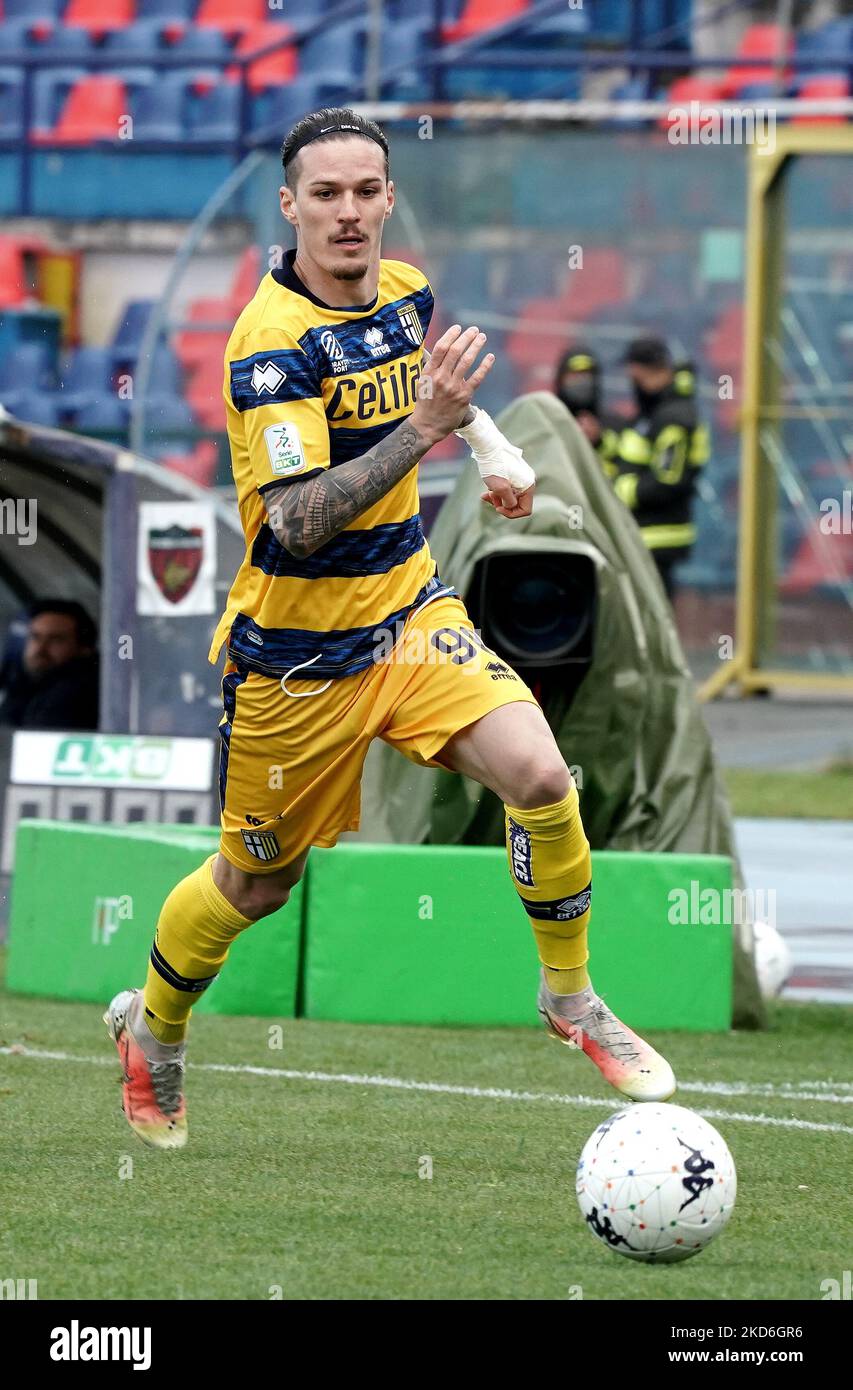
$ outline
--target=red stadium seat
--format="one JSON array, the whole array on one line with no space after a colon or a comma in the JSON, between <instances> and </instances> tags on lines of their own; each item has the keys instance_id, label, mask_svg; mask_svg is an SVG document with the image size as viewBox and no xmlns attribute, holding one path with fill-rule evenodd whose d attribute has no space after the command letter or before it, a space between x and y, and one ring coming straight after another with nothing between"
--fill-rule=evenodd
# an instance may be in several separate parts
<instances>
[{"instance_id":1,"label":"red stadium seat","mask_svg":"<svg viewBox=\"0 0 853 1390\"><path fill-rule=\"evenodd\" d=\"M236 34L259 27L269 20L269 11L265 0L201 0L195 19L196 26L203 28L215 28L227 34Z\"/></svg>"},{"instance_id":2,"label":"red stadium seat","mask_svg":"<svg viewBox=\"0 0 853 1390\"><path fill-rule=\"evenodd\" d=\"M801 100L823 100L842 99L850 96L850 87L847 78L840 74L817 76L803 83L800 88L798 95ZM847 118L840 114L836 115L826 114L820 115L802 114L793 117L792 123L845 123Z\"/></svg>"},{"instance_id":3,"label":"red stadium seat","mask_svg":"<svg viewBox=\"0 0 853 1390\"><path fill-rule=\"evenodd\" d=\"M840 578L848 580L853 577L853 548L849 543L849 538L840 532L836 533L822 531L819 523L815 523L801 541L785 575L779 579L779 592L789 596L810 592L821 585L838 586Z\"/></svg>"},{"instance_id":4,"label":"red stadium seat","mask_svg":"<svg viewBox=\"0 0 853 1390\"><path fill-rule=\"evenodd\" d=\"M298 73L297 51L293 45L286 45L278 50L249 64L247 70L247 79L250 90L254 95L271 87L278 87L290 83ZM282 22L269 21L244 31L236 47L236 54L246 57L276 41L281 41L287 38L290 32L288 26Z\"/></svg>"},{"instance_id":5,"label":"red stadium seat","mask_svg":"<svg viewBox=\"0 0 853 1390\"><path fill-rule=\"evenodd\" d=\"M245 249L240 258L231 284L228 297L234 303L234 318L238 315L255 293L266 267L262 267L260 249L254 245Z\"/></svg>"},{"instance_id":6,"label":"red stadium seat","mask_svg":"<svg viewBox=\"0 0 853 1390\"><path fill-rule=\"evenodd\" d=\"M64 27L86 29L92 38L98 38L112 31L124 29L134 22L135 14L135 0L70 0L63 18Z\"/></svg>"},{"instance_id":7,"label":"red stadium seat","mask_svg":"<svg viewBox=\"0 0 853 1390\"><path fill-rule=\"evenodd\" d=\"M187 318L194 323L223 325L215 328L184 329L176 335L174 343L175 353L186 372L193 372L212 360L217 361L221 374L224 352L233 323L243 304L235 312L233 300L229 298L197 300L188 307Z\"/></svg>"},{"instance_id":8,"label":"red stadium seat","mask_svg":"<svg viewBox=\"0 0 853 1390\"><path fill-rule=\"evenodd\" d=\"M218 461L218 450L213 440L200 440L189 454L170 454L161 457L159 464L204 487L212 486L215 481Z\"/></svg>"},{"instance_id":9,"label":"red stadium seat","mask_svg":"<svg viewBox=\"0 0 853 1390\"><path fill-rule=\"evenodd\" d=\"M92 75L78 81L69 93L55 129L41 137L45 142L65 144L84 144L97 140L117 140L119 135L121 119L127 116L129 108L125 84L118 78L106 75Z\"/></svg>"},{"instance_id":10,"label":"red stadium seat","mask_svg":"<svg viewBox=\"0 0 853 1390\"><path fill-rule=\"evenodd\" d=\"M705 344L705 354L710 365L721 373L738 369L741 363L743 342L744 312L743 305L736 303L728 306L722 313L707 336Z\"/></svg>"},{"instance_id":11,"label":"red stadium seat","mask_svg":"<svg viewBox=\"0 0 853 1390\"><path fill-rule=\"evenodd\" d=\"M744 59L756 59L755 65L728 69L724 77L723 82L726 96L736 96L744 87L752 84L772 82L777 74L776 62L780 56L790 56L794 49L794 36L775 24L757 24L751 26L744 35L738 47L737 56ZM788 83L791 77L790 68L786 67L781 75L783 82Z\"/></svg>"},{"instance_id":12,"label":"red stadium seat","mask_svg":"<svg viewBox=\"0 0 853 1390\"><path fill-rule=\"evenodd\" d=\"M20 243L16 238L0 236L0 308L7 309L21 305L29 297L23 274L23 260Z\"/></svg>"},{"instance_id":13,"label":"red stadium seat","mask_svg":"<svg viewBox=\"0 0 853 1390\"><path fill-rule=\"evenodd\" d=\"M721 101L725 94L723 80L700 78L690 76L678 79L672 83L667 94L672 108L690 108L690 103L696 101L702 106L715 104ZM680 118L678 113L671 109L667 114L659 118L657 123L659 128L667 132Z\"/></svg>"},{"instance_id":14,"label":"red stadium seat","mask_svg":"<svg viewBox=\"0 0 853 1390\"><path fill-rule=\"evenodd\" d=\"M468 0L465 9L457 22L442 25L442 37L445 42L456 42L473 36L500 25L524 13L529 7L529 0Z\"/></svg>"}]
</instances>

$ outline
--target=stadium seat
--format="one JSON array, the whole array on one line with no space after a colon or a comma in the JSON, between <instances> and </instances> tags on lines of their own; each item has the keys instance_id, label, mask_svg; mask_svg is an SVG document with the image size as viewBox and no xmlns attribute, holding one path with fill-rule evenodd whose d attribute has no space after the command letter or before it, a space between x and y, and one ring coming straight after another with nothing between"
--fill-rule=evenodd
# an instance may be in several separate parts
<instances>
[{"instance_id":1,"label":"stadium seat","mask_svg":"<svg viewBox=\"0 0 853 1390\"><path fill-rule=\"evenodd\" d=\"M38 143L50 140L52 129L73 86L86 77L85 69L80 67L51 67L43 70L36 70L33 79L33 117L31 135L31 142Z\"/></svg>"},{"instance_id":2,"label":"stadium seat","mask_svg":"<svg viewBox=\"0 0 853 1390\"><path fill-rule=\"evenodd\" d=\"M17 393L7 399L0 390L0 396L9 411L21 420L54 428L59 422L59 408L56 397L43 391L26 390Z\"/></svg>"},{"instance_id":3,"label":"stadium seat","mask_svg":"<svg viewBox=\"0 0 853 1390\"><path fill-rule=\"evenodd\" d=\"M183 138L187 78L184 74L168 72L160 77L156 83L138 93L132 109L134 138L138 140L165 141L177 141Z\"/></svg>"},{"instance_id":4,"label":"stadium seat","mask_svg":"<svg viewBox=\"0 0 853 1390\"><path fill-rule=\"evenodd\" d=\"M19 140L23 134L22 116L22 104L23 74L19 68L3 67L0 71L0 140ZM0 271L0 296L2 296L2 271Z\"/></svg>"},{"instance_id":5,"label":"stadium seat","mask_svg":"<svg viewBox=\"0 0 853 1390\"><path fill-rule=\"evenodd\" d=\"M363 69L362 59L362 20L342 22L306 41L301 50L300 57L302 71L316 75L316 79L325 84L348 85L360 81Z\"/></svg>"},{"instance_id":6,"label":"stadium seat","mask_svg":"<svg viewBox=\"0 0 853 1390\"><path fill-rule=\"evenodd\" d=\"M529 0L468 0L458 21L442 25L442 39L448 43L457 42L483 33L523 14L529 7Z\"/></svg>"},{"instance_id":7,"label":"stadium seat","mask_svg":"<svg viewBox=\"0 0 853 1390\"><path fill-rule=\"evenodd\" d=\"M186 59L188 63L214 61L227 58L233 50L226 35L217 29L199 29L191 25L183 33L181 37L171 43L169 51L175 56Z\"/></svg>"},{"instance_id":8,"label":"stadium seat","mask_svg":"<svg viewBox=\"0 0 853 1390\"><path fill-rule=\"evenodd\" d=\"M832 100L848 98L850 94L850 84L846 76L823 74L802 82L798 91L798 98L805 100ZM840 114L811 114L806 113L795 115L792 119L792 123L823 123L844 124L847 118Z\"/></svg>"},{"instance_id":9,"label":"stadium seat","mask_svg":"<svg viewBox=\"0 0 853 1390\"><path fill-rule=\"evenodd\" d=\"M391 99L415 99L419 96L427 94L425 70L421 64L430 47L430 18L426 15L415 19L404 19L385 26L382 32L381 59L383 82L383 95Z\"/></svg>"},{"instance_id":10,"label":"stadium seat","mask_svg":"<svg viewBox=\"0 0 853 1390\"><path fill-rule=\"evenodd\" d=\"M74 429L84 432L89 432L96 435L105 435L117 441L123 440L127 432L129 413L129 403L120 399L114 394L107 394L100 396L93 396L74 416Z\"/></svg>"},{"instance_id":11,"label":"stadium seat","mask_svg":"<svg viewBox=\"0 0 853 1390\"><path fill-rule=\"evenodd\" d=\"M191 19L195 6L195 0L136 0L136 12L137 22L141 20L156 19L167 22L176 20L185 22Z\"/></svg>"},{"instance_id":12,"label":"stadium seat","mask_svg":"<svg viewBox=\"0 0 853 1390\"><path fill-rule=\"evenodd\" d=\"M63 19L66 27L81 28L87 29L93 38L101 38L112 30L125 28L134 21L134 0L69 0Z\"/></svg>"},{"instance_id":13,"label":"stadium seat","mask_svg":"<svg viewBox=\"0 0 853 1390\"><path fill-rule=\"evenodd\" d=\"M236 307L235 317L255 294L265 269L262 264L261 253L258 247L253 245L246 248L241 254L232 281L229 292L229 298Z\"/></svg>"},{"instance_id":14,"label":"stadium seat","mask_svg":"<svg viewBox=\"0 0 853 1390\"><path fill-rule=\"evenodd\" d=\"M116 30L107 35L103 47L104 53L115 54L117 58L125 56L135 61L143 62L152 58L161 50L160 39L160 24L156 19L142 22L139 21L123 29Z\"/></svg>"},{"instance_id":15,"label":"stadium seat","mask_svg":"<svg viewBox=\"0 0 853 1390\"><path fill-rule=\"evenodd\" d=\"M271 87L276 87L290 83L297 74L298 65L295 45L286 44L279 49L248 64L246 72L249 89L254 95ZM234 53L246 59L253 53L287 38L290 31L281 23L267 23L246 30L240 37Z\"/></svg>"},{"instance_id":16,"label":"stadium seat","mask_svg":"<svg viewBox=\"0 0 853 1390\"><path fill-rule=\"evenodd\" d=\"M756 83L772 82L776 74L778 57L793 54L793 38L781 26L774 24L754 24L746 31L738 45L737 54L739 58L756 60L752 66L729 68L723 79L724 95L733 97L738 95L744 87ZM787 83L790 79L791 69L787 65L782 73L783 81Z\"/></svg>"},{"instance_id":17,"label":"stadium seat","mask_svg":"<svg viewBox=\"0 0 853 1390\"><path fill-rule=\"evenodd\" d=\"M31 21L34 16L58 19L65 0L4 0L3 13L6 19L14 19L19 18Z\"/></svg>"},{"instance_id":18,"label":"stadium seat","mask_svg":"<svg viewBox=\"0 0 853 1390\"><path fill-rule=\"evenodd\" d=\"M24 342L16 345L13 351L7 352L0 361L0 398L5 399L6 394L29 390L36 391L52 391L54 387L54 366L50 349L45 344L38 342Z\"/></svg>"},{"instance_id":19,"label":"stadium seat","mask_svg":"<svg viewBox=\"0 0 853 1390\"><path fill-rule=\"evenodd\" d=\"M195 24L202 28L216 28L225 33L236 34L261 25L268 19L270 11L265 0L201 0L195 18Z\"/></svg>"},{"instance_id":20,"label":"stadium seat","mask_svg":"<svg viewBox=\"0 0 853 1390\"><path fill-rule=\"evenodd\" d=\"M85 144L98 140L118 140L122 119L129 114L128 91L123 81L113 75L93 74L82 79L72 87L55 128L50 134L51 142L59 144Z\"/></svg>"},{"instance_id":21,"label":"stadium seat","mask_svg":"<svg viewBox=\"0 0 853 1390\"><path fill-rule=\"evenodd\" d=\"M111 345L113 362L135 363L147 327L148 319L154 306L154 300L129 301L125 307Z\"/></svg>"},{"instance_id":22,"label":"stadium seat","mask_svg":"<svg viewBox=\"0 0 853 1390\"><path fill-rule=\"evenodd\" d=\"M187 115L184 133L185 138L192 141L218 141L227 143L235 140L239 137L241 92L239 83L224 80L209 86L205 83L200 89L198 84L191 84L188 96Z\"/></svg>"},{"instance_id":23,"label":"stadium seat","mask_svg":"<svg viewBox=\"0 0 853 1390\"><path fill-rule=\"evenodd\" d=\"M92 52L93 46L92 38L88 30L81 28L69 28L58 24L39 46L39 55L67 55L70 61L82 61Z\"/></svg>"},{"instance_id":24,"label":"stadium seat","mask_svg":"<svg viewBox=\"0 0 853 1390\"><path fill-rule=\"evenodd\" d=\"M184 434L193 431L196 426L195 418L188 402L176 394L146 394L143 404L143 411L145 426L148 432L155 430L159 435Z\"/></svg>"},{"instance_id":25,"label":"stadium seat","mask_svg":"<svg viewBox=\"0 0 853 1390\"><path fill-rule=\"evenodd\" d=\"M173 471L203 487L210 487L215 483L219 457L216 445L213 440L199 440L192 451L188 453L161 452L158 459L161 466Z\"/></svg>"},{"instance_id":26,"label":"stadium seat","mask_svg":"<svg viewBox=\"0 0 853 1390\"><path fill-rule=\"evenodd\" d=\"M146 383L146 393L153 396L163 396L180 395L183 387L183 370L173 349L167 343L158 343L152 356ZM136 375L140 378L142 369L142 358L137 358Z\"/></svg>"},{"instance_id":27,"label":"stadium seat","mask_svg":"<svg viewBox=\"0 0 853 1390\"><path fill-rule=\"evenodd\" d=\"M199 299L190 305L187 312L187 320L192 324L199 324L198 328L190 327L182 329L175 337L174 347L177 358L187 373L196 372L212 361L217 361L221 372L223 354L235 317L233 301L229 297L218 299ZM237 313L243 308L240 304Z\"/></svg>"},{"instance_id":28,"label":"stadium seat","mask_svg":"<svg viewBox=\"0 0 853 1390\"><path fill-rule=\"evenodd\" d=\"M666 94L672 108L684 108L689 110L691 102L696 102L701 105L718 103L724 99L725 87L723 80L689 76L675 80ZM657 120L658 128L667 131L679 120L678 111L671 110Z\"/></svg>"},{"instance_id":29,"label":"stadium seat","mask_svg":"<svg viewBox=\"0 0 853 1390\"><path fill-rule=\"evenodd\" d=\"M285 87L278 89L270 89L258 95L254 101L252 111L252 125L255 130L270 129L277 131L287 127L304 114L323 105L345 105L352 100L352 78L331 83L303 74Z\"/></svg>"},{"instance_id":30,"label":"stadium seat","mask_svg":"<svg viewBox=\"0 0 853 1390\"><path fill-rule=\"evenodd\" d=\"M95 397L109 394L112 390L112 353L108 347L82 346L69 355L60 373L59 395L60 409L73 413L82 409Z\"/></svg>"},{"instance_id":31,"label":"stadium seat","mask_svg":"<svg viewBox=\"0 0 853 1390\"><path fill-rule=\"evenodd\" d=\"M853 16L830 21L819 28L811 30L801 30L796 34L795 55L795 62L801 58L812 58L824 60L826 72L833 71L853 58ZM818 70L811 65L800 69L801 77L806 80L818 75Z\"/></svg>"}]
</instances>

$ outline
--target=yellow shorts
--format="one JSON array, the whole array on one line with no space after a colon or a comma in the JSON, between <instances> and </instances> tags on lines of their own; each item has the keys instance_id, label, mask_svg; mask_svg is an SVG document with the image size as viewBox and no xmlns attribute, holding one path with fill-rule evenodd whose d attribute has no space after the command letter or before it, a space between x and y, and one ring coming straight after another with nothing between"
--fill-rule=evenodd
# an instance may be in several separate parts
<instances>
[{"instance_id":1,"label":"yellow shorts","mask_svg":"<svg viewBox=\"0 0 853 1390\"><path fill-rule=\"evenodd\" d=\"M224 674L220 764L221 852L235 866L251 873L273 872L292 861L311 845L331 847L342 832L359 829L361 775L368 746L378 736L421 766L442 766L434 757L454 734L496 708L518 701L537 703L533 693L513 670L479 642L461 599L443 596L410 615L395 647L363 672L333 682L288 679L286 692L279 680L227 663Z\"/></svg>"}]
</instances>

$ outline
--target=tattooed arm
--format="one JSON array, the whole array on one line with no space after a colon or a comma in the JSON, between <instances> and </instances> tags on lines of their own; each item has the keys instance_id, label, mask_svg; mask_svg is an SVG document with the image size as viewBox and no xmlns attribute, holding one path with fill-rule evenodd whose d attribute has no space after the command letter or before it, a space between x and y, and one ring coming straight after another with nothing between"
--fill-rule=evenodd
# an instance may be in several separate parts
<instances>
[{"instance_id":1,"label":"tattooed arm","mask_svg":"<svg viewBox=\"0 0 853 1390\"><path fill-rule=\"evenodd\" d=\"M421 379L430 381L430 393L420 396L411 415L367 453L308 478L268 489L263 492L271 529L282 547L301 559L310 555L371 507L411 470L429 449L462 423L470 412L470 399L495 360L490 353L466 381L465 372L471 367L486 338L475 329L462 330L455 324L436 344L429 362L429 372Z\"/></svg>"},{"instance_id":2,"label":"tattooed arm","mask_svg":"<svg viewBox=\"0 0 853 1390\"><path fill-rule=\"evenodd\" d=\"M265 490L263 495L271 528L280 544L293 555L305 558L336 535L389 491L420 460L436 440L422 436L409 420L405 421L365 454L305 480L301 484L294 482Z\"/></svg>"}]
</instances>

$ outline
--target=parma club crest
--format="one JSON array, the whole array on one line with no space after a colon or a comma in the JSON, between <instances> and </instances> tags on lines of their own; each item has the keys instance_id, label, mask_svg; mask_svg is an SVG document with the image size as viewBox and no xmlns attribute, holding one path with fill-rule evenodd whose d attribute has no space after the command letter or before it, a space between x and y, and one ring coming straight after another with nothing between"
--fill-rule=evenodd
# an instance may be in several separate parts
<instances>
[{"instance_id":1,"label":"parma club crest","mask_svg":"<svg viewBox=\"0 0 853 1390\"><path fill-rule=\"evenodd\" d=\"M179 604L196 582L201 567L204 545L204 536L201 527L188 528L175 524L163 530L148 530L148 555L151 572L163 597L171 604Z\"/></svg>"},{"instance_id":2,"label":"parma club crest","mask_svg":"<svg viewBox=\"0 0 853 1390\"><path fill-rule=\"evenodd\" d=\"M405 336L413 345L418 346L424 341L424 335L419 315L415 306L412 302L406 302L396 310Z\"/></svg>"}]
</instances>

